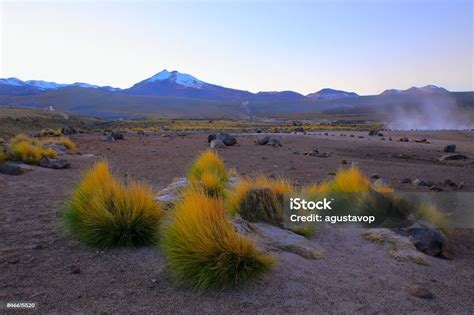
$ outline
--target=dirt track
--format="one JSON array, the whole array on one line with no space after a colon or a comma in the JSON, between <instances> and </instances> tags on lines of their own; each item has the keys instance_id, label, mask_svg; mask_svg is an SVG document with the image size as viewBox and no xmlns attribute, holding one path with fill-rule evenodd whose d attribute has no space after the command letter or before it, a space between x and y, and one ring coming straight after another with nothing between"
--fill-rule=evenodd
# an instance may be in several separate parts
<instances>
[{"instance_id":1,"label":"dirt track","mask_svg":"<svg viewBox=\"0 0 474 315\"><path fill-rule=\"evenodd\" d=\"M407 313L411 312L446 313L472 313L474 242L472 231L457 231L452 236L457 258L453 262L430 257L431 266L424 266L394 261L384 248L362 239L359 230L323 231L312 239L329 254L326 259L313 261L288 253L277 253L278 265L264 282L236 291L217 293L198 294L186 288L176 287L166 272L164 260L159 248L117 249L104 252L85 247L63 233L57 216L80 177L82 171L99 158L78 155L69 157L73 167L64 171L37 168L32 172L19 176L0 175L0 301L29 301L38 303L40 312L133 313L198 312L261 313L280 312L307 313L323 312L344 313ZM375 173L390 180L395 189L408 191L429 189L401 183L402 178L425 178L437 183L447 178L457 183L464 182L464 191L474 191L474 132L440 132L385 134L396 140L405 135L412 139L428 138L430 144L381 141L379 137L367 137L366 133L355 133L355 138L338 136L342 132L329 132L330 135L281 135L282 148L253 145L256 136L238 136L239 145L220 151L228 167L236 168L240 174L262 173L271 176L286 176L300 184L323 180L340 167L342 159L355 162L369 175ZM163 188L175 177L183 176L188 166L200 151L207 148L206 134L177 137L148 136L142 139L134 135L113 143L101 142L96 135L81 135L74 138L82 153L105 157L119 176L135 177L148 182L157 190ZM452 142L458 145L458 150L472 159L462 162L441 163L437 161L444 145ZM419 283L429 288L435 296L433 300L423 300L408 295L407 288L411 283ZM314 149L332 154L328 159L302 155ZM71 273L71 265L80 267L80 274ZM443 187L447 192L455 189Z\"/></svg>"}]
</instances>

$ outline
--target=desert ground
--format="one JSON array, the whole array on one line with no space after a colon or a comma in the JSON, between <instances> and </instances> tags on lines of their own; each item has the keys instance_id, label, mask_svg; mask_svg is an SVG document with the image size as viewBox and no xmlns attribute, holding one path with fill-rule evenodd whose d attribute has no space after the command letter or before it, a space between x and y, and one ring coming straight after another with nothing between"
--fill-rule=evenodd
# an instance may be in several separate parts
<instances>
[{"instance_id":1,"label":"desert ground","mask_svg":"<svg viewBox=\"0 0 474 315\"><path fill-rule=\"evenodd\" d=\"M474 234L472 230L454 230L450 238L456 257L451 261L429 256L430 264L425 266L396 260L389 256L386 248L363 239L359 229L335 229L318 231L310 240L328 253L325 259L309 260L287 252L272 252L277 258L277 265L262 282L234 290L219 292L198 293L188 288L177 286L167 271L165 261L159 247L114 249L101 251L83 245L65 233L58 216L64 209L65 203L80 180L82 172L104 157L118 176L145 180L157 191L166 187L174 178L185 176L188 167L200 152L208 148L207 132L181 134L157 132L143 136L127 133L124 141L104 142L98 133L73 135L81 154L66 156L71 163L70 169L57 170L35 167L34 171L18 176L0 175L0 301L36 302L40 313L323 313L347 314L358 313L407 313L472 314L474 287ZM429 180L444 191L474 191L474 131L384 131L384 137L369 137L366 132L325 131L306 134L274 134L283 147L256 146L253 141L262 134L236 134L238 144L218 151L228 167L236 169L240 175L263 174L276 177L284 176L301 185L328 179L341 165L342 160L357 164L364 173L386 178L397 191L430 191L429 188L402 182L404 178ZM464 161L439 162L444 145L455 143L458 151L471 158ZM414 284L422 285L433 293L434 299L421 299L410 295L407 288ZM330 154L325 158L303 154L314 150ZM446 179L456 182L456 186L445 187L441 183ZM429 143L417 143L410 140L427 138ZM410 142L397 141L402 137L408 137Z\"/></svg>"}]
</instances>

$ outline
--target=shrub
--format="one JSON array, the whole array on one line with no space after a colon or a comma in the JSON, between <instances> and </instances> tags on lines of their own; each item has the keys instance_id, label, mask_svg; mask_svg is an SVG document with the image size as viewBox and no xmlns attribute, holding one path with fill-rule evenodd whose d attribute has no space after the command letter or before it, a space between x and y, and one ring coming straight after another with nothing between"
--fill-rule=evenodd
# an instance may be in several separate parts
<instances>
[{"instance_id":1,"label":"shrub","mask_svg":"<svg viewBox=\"0 0 474 315\"><path fill-rule=\"evenodd\" d=\"M19 142L13 145L10 149L10 154L13 159L22 161L29 164L38 164L44 157L52 158L56 157L57 153L53 149L49 148L44 149L41 145L35 145L30 142L25 141L23 142Z\"/></svg>"},{"instance_id":2,"label":"shrub","mask_svg":"<svg viewBox=\"0 0 474 315\"><path fill-rule=\"evenodd\" d=\"M371 184L369 179L360 172L358 168L353 166L347 169L342 169L338 171L334 179L330 183L330 190L334 192L352 192L356 193L363 192L367 192L371 191Z\"/></svg>"},{"instance_id":3,"label":"shrub","mask_svg":"<svg viewBox=\"0 0 474 315\"><path fill-rule=\"evenodd\" d=\"M188 178L192 187L203 188L210 196L224 196L226 187L228 180L228 174L222 161L218 155L210 149L201 154L190 168L188 174Z\"/></svg>"},{"instance_id":4,"label":"shrub","mask_svg":"<svg viewBox=\"0 0 474 315\"><path fill-rule=\"evenodd\" d=\"M47 128L49 129L44 129L40 131L39 135L43 137L47 137L54 136L52 137L60 136L62 135L62 131L59 129L55 130L51 129Z\"/></svg>"},{"instance_id":5,"label":"shrub","mask_svg":"<svg viewBox=\"0 0 474 315\"><path fill-rule=\"evenodd\" d=\"M211 289L221 290L227 288L237 286L260 278L273 266L273 259L269 256L263 255L259 253L252 242L236 233L231 223L226 220L224 202L221 198L214 198L196 190L190 190L185 193L175 207L172 222L165 231L163 239L163 247L171 272L179 278L181 284L189 285L198 290Z\"/></svg>"},{"instance_id":6,"label":"shrub","mask_svg":"<svg viewBox=\"0 0 474 315\"><path fill-rule=\"evenodd\" d=\"M6 160L7 158L7 156L5 152L1 150L0 151L0 163Z\"/></svg>"},{"instance_id":7,"label":"shrub","mask_svg":"<svg viewBox=\"0 0 474 315\"><path fill-rule=\"evenodd\" d=\"M137 246L154 244L158 238L159 225L162 219L162 212L160 206L155 202L151 188L141 183L134 181L130 181L126 184L118 181L112 176L106 162L99 162L85 174L82 181L75 190L63 215L67 231L85 243L95 247L106 248L118 246Z\"/></svg>"},{"instance_id":8,"label":"shrub","mask_svg":"<svg viewBox=\"0 0 474 315\"><path fill-rule=\"evenodd\" d=\"M294 191L294 189L290 182L285 179L270 179L261 175L256 177L243 179L239 182L232 192L228 197L228 206L230 213L234 215L240 212L241 205L248 196L249 191L256 189L261 189L268 188L276 198L274 201L278 203L278 207L282 207L283 199L283 195ZM266 198L269 200L263 204L272 205L271 198ZM257 208L250 205L249 207Z\"/></svg>"},{"instance_id":9,"label":"shrub","mask_svg":"<svg viewBox=\"0 0 474 315\"><path fill-rule=\"evenodd\" d=\"M12 147L19 143L24 142L34 145L39 145L40 141L39 140L35 138L31 138L26 135L22 134L18 134L10 140L10 146L12 146Z\"/></svg>"}]
</instances>

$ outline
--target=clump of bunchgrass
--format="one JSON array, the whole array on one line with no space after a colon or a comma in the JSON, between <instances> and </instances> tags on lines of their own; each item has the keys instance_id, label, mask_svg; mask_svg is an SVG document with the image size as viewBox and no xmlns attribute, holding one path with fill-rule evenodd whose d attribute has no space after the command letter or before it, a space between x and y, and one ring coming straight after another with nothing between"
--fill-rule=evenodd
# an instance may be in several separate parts
<instances>
[{"instance_id":1,"label":"clump of bunchgrass","mask_svg":"<svg viewBox=\"0 0 474 315\"><path fill-rule=\"evenodd\" d=\"M81 241L94 247L105 248L120 246L138 246L155 244L158 239L158 234L162 217L161 207L154 201L154 197L151 187L136 181L130 181L126 183L117 180L110 172L106 162L99 162L93 168L86 172L81 183L75 190L68 204L63 216L66 228L70 233Z\"/></svg>"},{"instance_id":2,"label":"clump of bunchgrass","mask_svg":"<svg viewBox=\"0 0 474 315\"><path fill-rule=\"evenodd\" d=\"M62 131L59 129L54 130L52 129L47 128L40 131L39 135L42 137L58 137L62 135Z\"/></svg>"},{"instance_id":3,"label":"clump of bunchgrass","mask_svg":"<svg viewBox=\"0 0 474 315\"><path fill-rule=\"evenodd\" d=\"M9 154L10 158L14 160L18 160L26 163L35 165L39 164L42 159L46 157L53 158L57 156L57 152L50 148L43 148L41 144L36 145L29 142L25 141L16 143L10 147L10 151Z\"/></svg>"},{"instance_id":4,"label":"clump of bunchgrass","mask_svg":"<svg viewBox=\"0 0 474 315\"><path fill-rule=\"evenodd\" d=\"M203 152L191 166L188 172L188 178L192 187L198 188L203 188L210 196L224 196L228 180L228 175L223 162L219 156L213 150L208 150Z\"/></svg>"},{"instance_id":5,"label":"clump of bunchgrass","mask_svg":"<svg viewBox=\"0 0 474 315\"><path fill-rule=\"evenodd\" d=\"M231 223L227 220L224 201L220 198L212 197L202 191L195 190L188 190L182 195L182 199L175 205L172 221L165 231L162 244L171 272L178 277L180 283L191 286L198 290L211 289L220 290L237 286L262 278L267 271L272 267L273 263L272 257L259 253L254 244L249 240L237 234Z\"/></svg>"},{"instance_id":6,"label":"clump of bunchgrass","mask_svg":"<svg viewBox=\"0 0 474 315\"><path fill-rule=\"evenodd\" d=\"M230 213L234 215L239 213L244 203L250 208L252 208L256 211L261 211L254 205L248 204L248 200L249 192L253 190L258 190L267 189L275 197L267 196L265 204L270 207L282 208L283 204L283 198L284 194L294 192L294 187L289 181L283 178L277 179L271 179L260 174L259 176L247 178L242 178L235 187L228 197L228 206Z\"/></svg>"}]
</instances>

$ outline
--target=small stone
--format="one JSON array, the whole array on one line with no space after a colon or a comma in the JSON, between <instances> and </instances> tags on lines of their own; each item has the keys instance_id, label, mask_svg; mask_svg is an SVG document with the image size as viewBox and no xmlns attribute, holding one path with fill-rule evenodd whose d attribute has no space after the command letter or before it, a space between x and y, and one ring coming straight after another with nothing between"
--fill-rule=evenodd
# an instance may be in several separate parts
<instances>
[{"instance_id":1,"label":"small stone","mask_svg":"<svg viewBox=\"0 0 474 315\"><path fill-rule=\"evenodd\" d=\"M454 144L450 144L445 146L443 151L449 153L454 153L456 149L456 145Z\"/></svg>"},{"instance_id":2,"label":"small stone","mask_svg":"<svg viewBox=\"0 0 474 315\"><path fill-rule=\"evenodd\" d=\"M70 269L71 274L79 274L81 272L80 268L76 265L72 265L71 264Z\"/></svg>"},{"instance_id":3,"label":"small stone","mask_svg":"<svg viewBox=\"0 0 474 315\"><path fill-rule=\"evenodd\" d=\"M405 178L401 180L401 183L405 183L404 184L412 182L413 181L409 178Z\"/></svg>"},{"instance_id":4,"label":"small stone","mask_svg":"<svg viewBox=\"0 0 474 315\"><path fill-rule=\"evenodd\" d=\"M433 294L426 288L422 286L418 285L413 285L409 287L409 294L415 297L426 299L431 299L433 298Z\"/></svg>"},{"instance_id":5,"label":"small stone","mask_svg":"<svg viewBox=\"0 0 474 315\"><path fill-rule=\"evenodd\" d=\"M373 179L378 179L381 177L377 174L372 174L371 177Z\"/></svg>"},{"instance_id":6,"label":"small stone","mask_svg":"<svg viewBox=\"0 0 474 315\"><path fill-rule=\"evenodd\" d=\"M452 186L450 187L456 186L456 183L452 181L449 179L444 179L442 183L444 187L445 186Z\"/></svg>"}]
</instances>

